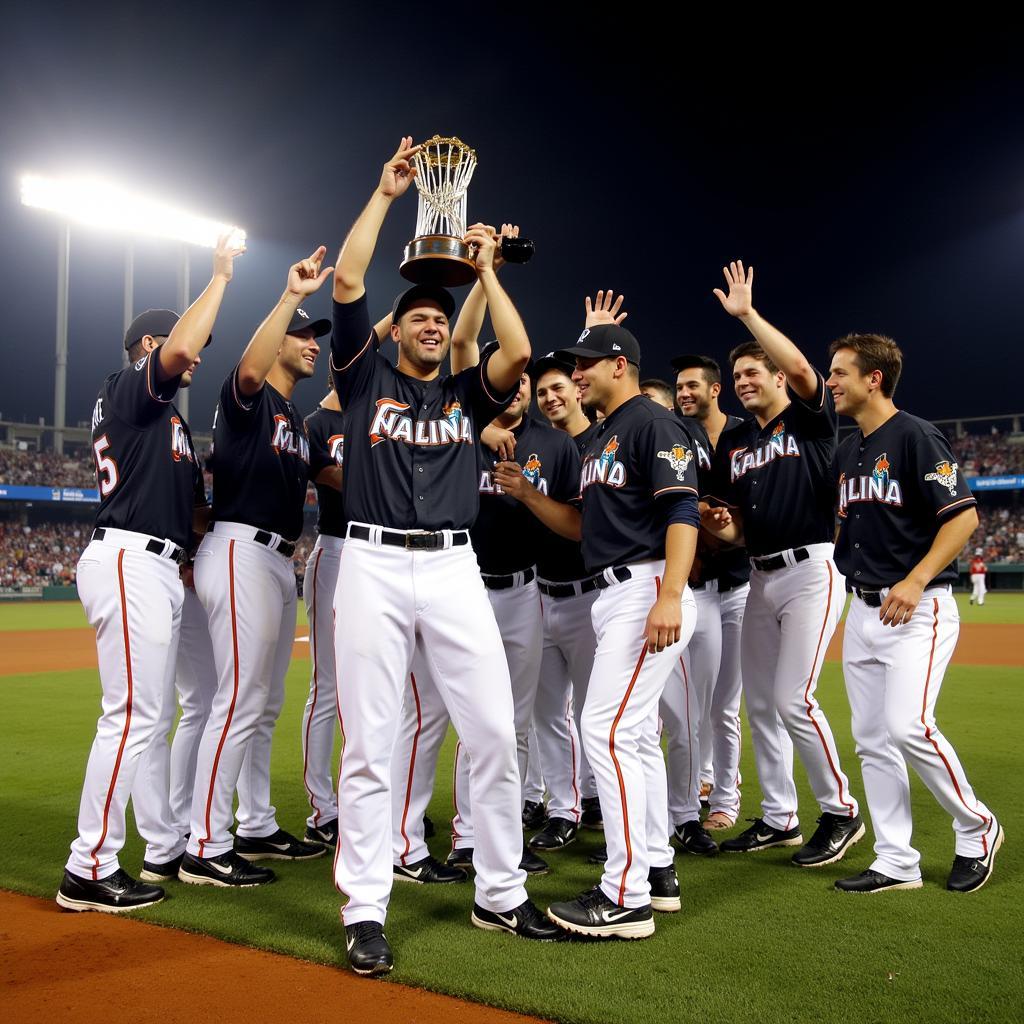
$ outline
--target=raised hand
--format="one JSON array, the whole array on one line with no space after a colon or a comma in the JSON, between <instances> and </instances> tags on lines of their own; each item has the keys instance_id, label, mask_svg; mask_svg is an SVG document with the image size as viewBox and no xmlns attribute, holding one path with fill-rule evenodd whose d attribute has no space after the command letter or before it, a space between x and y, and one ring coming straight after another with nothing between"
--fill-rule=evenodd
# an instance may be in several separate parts
<instances>
[{"instance_id":1,"label":"raised hand","mask_svg":"<svg viewBox=\"0 0 1024 1024\"><path fill-rule=\"evenodd\" d=\"M494 227L478 223L469 227L462 241L471 247L471 255L474 260L478 274L489 269L494 269L494 262L497 240L497 233Z\"/></svg>"},{"instance_id":2,"label":"raised hand","mask_svg":"<svg viewBox=\"0 0 1024 1024\"><path fill-rule=\"evenodd\" d=\"M502 238L506 237L515 238L519 236L520 229L518 225L503 223L499 235ZM501 248L499 245L493 258L493 266L496 271L502 267L506 262L502 254Z\"/></svg>"},{"instance_id":3,"label":"raised hand","mask_svg":"<svg viewBox=\"0 0 1024 1024\"><path fill-rule=\"evenodd\" d=\"M379 191L385 196L392 199L401 196L409 188L416 176L416 168L412 165L411 160L422 147L418 145L413 145L412 137L403 137L397 151L384 166L379 185Z\"/></svg>"},{"instance_id":4,"label":"raised hand","mask_svg":"<svg viewBox=\"0 0 1024 1024\"><path fill-rule=\"evenodd\" d=\"M233 259L247 251L244 240L234 228L218 237L213 256L213 276L222 278L226 283L231 281L233 274Z\"/></svg>"},{"instance_id":5,"label":"raised hand","mask_svg":"<svg viewBox=\"0 0 1024 1024\"><path fill-rule=\"evenodd\" d=\"M316 292L335 269L331 266L321 270L321 264L326 253L326 246L321 246L307 258L296 263L289 269L287 289L289 293L304 298Z\"/></svg>"},{"instance_id":6,"label":"raised hand","mask_svg":"<svg viewBox=\"0 0 1024 1024\"><path fill-rule=\"evenodd\" d=\"M620 311L624 298L620 293L617 297L611 288L606 291L599 289L593 302L588 295L585 299L585 306L586 312L585 327L589 328L604 324L621 324L629 313Z\"/></svg>"},{"instance_id":7,"label":"raised hand","mask_svg":"<svg viewBox=\"0 0 1024 1024\"><path fill-rule=\"evenodd\" d=\"M754 278L754 267L750 267L745 271L743 261L735 261L730 263L728 267L723 267L723 273L729 288L728 295L720 288L714 289L714 293L718 298L726 312L735 317L742 317L751 313L753 309L752 302L752 286Z\"/></svg>"}]
</instances>

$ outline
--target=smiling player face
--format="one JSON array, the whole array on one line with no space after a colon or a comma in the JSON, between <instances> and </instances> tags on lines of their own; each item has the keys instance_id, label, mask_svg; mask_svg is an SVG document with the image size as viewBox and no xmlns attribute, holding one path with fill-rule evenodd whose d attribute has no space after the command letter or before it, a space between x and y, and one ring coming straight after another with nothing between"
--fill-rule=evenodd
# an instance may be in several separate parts
<instances>
[{"instance_id":1,"label":"smiling player face","mask_svg":"<svg viewBox=\"0 0 1024 1024\"><path fill-rule=\"evenodd\" d=\"M557 370L549 370L540 377L537 383L536 394L539 408L550 424L555 425L571 420L580 404L578 388L567 373L563 373Z\"/></svg>"},{"instance_id":2,"label":"smiling player face","mask_svg":"<svg viewBox=\"0 0 1024 1024\"><path fill-rule=\"evenodd\" d=\"M856 360L856 355L851 349L839 349L832 358L829 377L826 384L833 396L837 413L853 417L868 402L870 395L872 374L862 374Z\"/></svg>"},{"instance_id":3,"label":"smiling player face","mask_svg":"<svg viewBox=\"0 0 1024 1024\"><path fill-rule=\"evenodd\" d=\"M312 376L320 349L311 329L291 334L286 334L278 354L278 363L296 380Z\"/></svg>"},{"instance_id":4,"label":"smiling player face","mask_svg":"<svg viewBox=\"0 0 1024 1024\"><path fill-rule=\"evenodd\" d=\"M757 415L761 415L767 412L778 402L785 385L785 375L779 372L773 374L761 360L748 356L743 356L736 360L733 369L733 377L735 392L747 412Z\"/></svg>"},{"instance_id":5,"label":"smiling player face","mask_svg":"<svg viewBox=\"0 0 1024 1024\"><path fill-rule=\"evenodd\" d=\"M421 300L416 306L402 314L398 325L392 327L392 336L398 342L403 359L418 370L427 371L438 369L447 354L450 342L449 323L439 304L429 300Z\"/></svg>"}]
</instances>

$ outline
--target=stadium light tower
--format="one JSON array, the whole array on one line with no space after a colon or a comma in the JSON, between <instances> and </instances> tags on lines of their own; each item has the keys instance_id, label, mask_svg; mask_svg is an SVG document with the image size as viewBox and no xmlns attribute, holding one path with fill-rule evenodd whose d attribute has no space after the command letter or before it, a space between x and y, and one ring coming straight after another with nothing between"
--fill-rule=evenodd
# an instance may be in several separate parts
<instances>
[{"instance_id":1,"label":"stadium light tower","mask_svg":"<svg viewBox=\"0 0 1024 1024\"><path fill-rule=\"evenodd\" d=\"M124 327L131 322L133 308L134 261L131 237L140 235L174 240L181 243L181 261L179 265L178 298L181 312L189 305L189 245L213 248L219 236L228 231L244 242L245 232L236 226L188 212L165 202L142 195L113 182L93 177L49 178L29 173L21 179L21 200L24 205L58 214L63 220L59 244L57 286L56 366L54 398L54 450L62 454L66 411L66 393L68 310L68 289L70 265L70 226L72 222L130 236L126 248L124 290ZM188 415L188 392L182 391L179 404L183 415Z\"/></svg>"}]
</instances>

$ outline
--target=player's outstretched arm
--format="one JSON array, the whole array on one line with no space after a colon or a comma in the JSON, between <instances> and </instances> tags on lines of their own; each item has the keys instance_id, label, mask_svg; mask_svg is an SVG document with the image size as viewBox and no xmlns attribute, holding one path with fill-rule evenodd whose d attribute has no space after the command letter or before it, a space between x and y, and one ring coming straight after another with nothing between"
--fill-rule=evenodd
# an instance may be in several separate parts
<instances>
[{"instance_id":1,"label":"player's outstretched arm","mask_svg":"<svg viewBox=\"0 0 1024 1024\"><path fill-rule=\"evenodd\" d=\"M412 137L403 137L396 152L384 166L379 182L367 205L357 219L343 245L336 265L334 287L334 300L340 303L350 303L360 298L365 293L364 278L375 249L380 229L392 202L406 192L416 175L416 169L410 162L421 147L412 145Z\"/></svg>"},{"instance_id":2,"label":"player's outstretched arm","mask_svg":"<svg viewBox=\"0 0 1024 1024\"><path fill-rule=\"evenodd\" d=\"M561 536L578 543L581 539L582 518L580 511L573 506L557 501L542 493L529 483L523 475L522 468L519 464L510 461L498 463L494 472L494 481L504 492L523 503L537 519L550 529Z\"/></svg>"},{"instance_id":3,"label":"player's outstretched arm","mask_svg":"<svg viewBox=\"0 0 1024 1024\"><path fill-rule=\"evenodd\" d=\"M727 312L744 323L756 341L778 368L785 373L790 386L797 395L806 400L813 398L818 388L818 374L797 346L780 331L761 317L752 305L752 287L755 269L751 266L745 270L742 261L734 261L722 269L729 289L727 294L721 289L717 288L713 291Z\"/></svg>"},{"instance_id":4,"label":"player's outstretched arm","mask_svg":"<svg viewBox=\"0 0 1024 1024\"><path fill-rule=\"evenodd\" d=\"M975 506L970 506L941 525L928 552L906 577L890 589L879 612L881 622L895 627L909 621L918 605L924 588L947 566L955 559L979 524L979 517Z\"/></svg>"},{"instance_id":5,"label":"player's outstretched arm","mask_svg":"<svg viewBox=\"0 0 1024 1024\"><path fill-rule=\"evenodd\" d=\"M490 385L496 392L507 393L516 385L525 368L531 353L530 341L523 323L511 299L499 283L494 265L497 233L493 227L477 223L469 228L463 240L476 248L475 258L478 280L490 311L492 324L500 346L487 363L487 373Z\"/></svg>"},{"instance_id":6,"label":"player's outstretched arm","mask_svg":"<svg viewBox=\"0 0 1024 1024\"><path fill-rule=\"evenodd\" d=\"M598 290L593 302L589 296L585 297L585 325L588 329L601 324L621 324L628 315L627 311L620 312L624 299L624 295L620 294L616 296L613 289Z\"/></svg>"},{"instance_id":7,"label":"player's outstretched arm","mask_svg":"<svg viewBox=\"0 0 1024 1024\"><path fill-rule=\"evenodd\" d=\"M481 283L476 281L462 306L451 336L451 366L453 374L479 364L479 336L482 329L487 309L487 300ZM519 237L519 225L502 224L500 235L504 237ZM499 247L494 254L494 270L498 272L505 263Z\"/></svg>"},{"instance_id":8,"label":"player's outstretched arm","mask_svg":"<svg viewBox=\"0 0 1024 1024\"><path fill-rule=\"evenodd\" d=\"M296 263L289 269L287 287L277 304L260 326L246 348L238 365L237 376L239 390L246 395L253 395L261 389L273 366L291 320L304 299L318 290L334 270L331 266L321 270L321 264L326 253L326 246L320 246L307 258Z\"/></svg>"},{"instance_id":9,"label":"player's outstretched arm","mask_svg":"<svg viewBox=\"0 0 1024 1024\"><path fill-rule=\"evenodd\" d=\"M686 523L674 522L668 525L665 540L666 554L664 578L656 601L649 612L645 626L645 632L648 638L648 653L660 652L680 639L682 615L681 602L683 590L689 577L696 551L698 531L695 527Z\"/></svg>"},{"instance_id":10,"label":"player's outstretched arm","mask_svg":"<svg viewBox=\"0 0 1024 1024\"><path fill-rule=\"evenodd\" d=\"M205 345L212 331L226 288L233 275L233 259L246 251L244 243L238 243L232 233L227 233L218 238L213 257L213 276L203 292L182 315L164 344L159 348L159 359L161 368L167 377L175 377L188 370Z\"/></svg>"}]
</instances>

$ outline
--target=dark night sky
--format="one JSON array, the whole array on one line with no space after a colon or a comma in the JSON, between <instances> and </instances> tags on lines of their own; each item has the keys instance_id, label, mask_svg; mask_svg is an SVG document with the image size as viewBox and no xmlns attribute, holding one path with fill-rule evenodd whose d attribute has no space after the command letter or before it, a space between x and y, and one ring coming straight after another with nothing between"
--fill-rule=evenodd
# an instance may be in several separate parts
<instances>
[{"instance_id":1,"label":"dark night sky","mask_svg":"<svg viewBox=\"0 0 1024 1024\"><path fill-rule=\"evenodd\" d=\"M5 16L0 69L0 270L7 285L0 401L2 418L52 417L57 224L51 216L18 205L19 173L95 170L248 228L250 251L238 264L210 349L193 389L191 418L195 430L207 430L220 382L283 287L287 265L323 241L333 255L401 135L458 134L477 148L480 163L470 192L470 219L515 220L539 245L533 264L503 273L539 352L572 343L581 331L583 295L608 285L624 292L648 375L670 376L667 359L679 351L707 351L720 359L746 332L722 312L712 294L723 262L738 256L758 267L755 304L824 367L829 339L852 330L880 330L898 339L908 359L898 403L930 418L1022 411L1016 392L1024 225L1024 75L1008 40L898 38L891 25L749 22L727 10L670 30L662 15L603 18L591 7L524 7L499 17L487 7L421 2L369 11L344 4L279 7L271 14L190 12L187 5L91 5L53 17L41 4ZM86 419L102 377L120 364L122 239L90 230L73 230L68 422ZM401 285L396 266L415 223L415 200L411 194L391 211L367 285L382 312ZM175 246L147 241L137 246L136 307L175 304ZM325 357L316 380L296 393L300 407L312 409L325 384ZM208 254L193 249L193 296L206 281ZM320 315L330 308L326 287L308 307Z\"/></svg>"}]
</instances>

